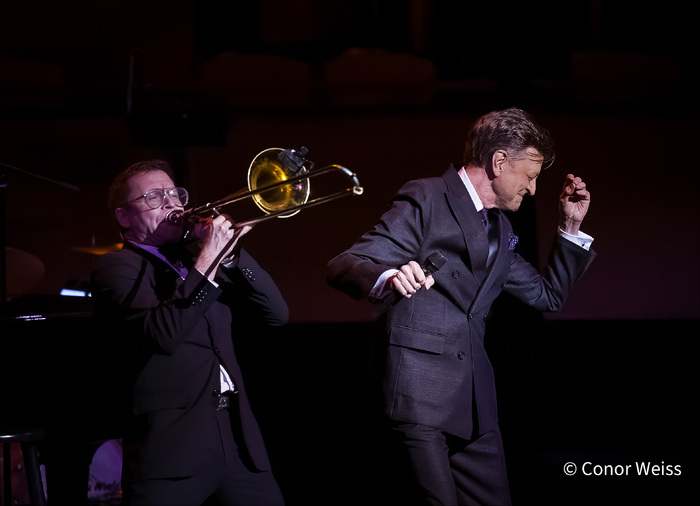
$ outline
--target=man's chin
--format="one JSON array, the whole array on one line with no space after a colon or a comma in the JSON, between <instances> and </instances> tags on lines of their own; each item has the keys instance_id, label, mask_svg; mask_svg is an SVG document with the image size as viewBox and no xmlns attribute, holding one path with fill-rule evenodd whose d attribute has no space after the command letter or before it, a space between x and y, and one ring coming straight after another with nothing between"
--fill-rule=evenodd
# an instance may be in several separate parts
<instances>
[{"instance_id":1,"label":"man's chin","mask_svg":"<svg viewBox=\"0 0 700 506\"><path fill-rule=\"evenodd\" d=\"M178 242L183 237L183 231L181 226L168 224L159 226L149 238L149 241L158 246L166 244L170 244Z\"/></svg>"},{"instance_id":2,"label":"man's chin","mask_svg":"<svg viewBox=\"0 0 700 506\"><path fill-rule=\"evenodd\" d=\"M522 196L518 196L515 200L511 202L511 204L508 208L509 211L517 211L520 207L523 201L523 197Z\"/></svg>"},{"instance_id":3,"label":"man's chin","mask_svg":"<svg viewBox=\"0 0 700 506\"><path fill-rule=\"evenodd\" d=\"M178 233L178 234L169 235L168 237L164 237L162 240L161 244L171 244L179 242L182 238L182 233Z\"/></svg>"}]
</instances>

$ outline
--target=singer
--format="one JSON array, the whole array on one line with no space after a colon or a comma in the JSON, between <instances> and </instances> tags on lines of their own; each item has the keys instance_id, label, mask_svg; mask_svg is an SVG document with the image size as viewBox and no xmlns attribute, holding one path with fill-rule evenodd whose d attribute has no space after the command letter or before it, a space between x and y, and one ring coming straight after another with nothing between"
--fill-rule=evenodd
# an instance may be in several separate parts
<instances>
[{"instance_id":1,"label":"singer","mask_svg":"<svg viewBox=\"0 0 700 506\"><path fill-rule=\"evenodd\" d=\"M554 161L553 143L547 131L538 126L527 112L513 108L487 114L475 121L468 134L463 167L451 167L441 176L407 182L398 192L379 222L350 248L330 261L326 269L329 284L353 297L382 303L388 297L397 299L386 311L387 348L382 383L384 412L389 421L391 438L397 451L397 495L402 503L455 505L474 504L502 505L511 504L502 440L498 424L494 374L484 347L485 319L495 298L504 291L543 312L560 310L575 280L585 272L596 254L590 249L592 238L578 229L589 208L590 195L582 178L567 174L559 201L560 223L547 268L542 275L515 251L517 239L503 211L517 211L524 197L535 194L537 176ZM437 250L446 260L437 271L429 269L424 261Z\"/></svg>"}]
</instances>

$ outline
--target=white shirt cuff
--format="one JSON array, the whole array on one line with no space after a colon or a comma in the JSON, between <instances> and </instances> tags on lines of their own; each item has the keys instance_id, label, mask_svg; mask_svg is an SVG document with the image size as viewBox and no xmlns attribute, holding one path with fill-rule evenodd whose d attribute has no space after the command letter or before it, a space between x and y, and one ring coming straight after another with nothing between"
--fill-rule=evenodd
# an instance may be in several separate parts
<instances>
[{"instance_id":1,"label":"white shirt cuff","mask_svg":"<svg viewBox=\"0 0 700 506\"><path fill-rule=\"evenodd\" d=\"M559 228L558 231L560 236L565 239L581 247L587 251L589 250L594 239L593 237L583 232L579 231L577 235L573 235L566 232Z\"/></svg>"},{"instance_id":2,"label":"white shirt cuff","mask_svg":"<svg viewBox=\"0 0 700 506\"><path fill-rule=\"evenodd\" d=\"M389 290L386 286L389 278L393 275L398 272L398 269L389 269L381 274L374 286L370 292L369 297L370 300L380 300L384 298Z\"/></svg>"}]
</instances>

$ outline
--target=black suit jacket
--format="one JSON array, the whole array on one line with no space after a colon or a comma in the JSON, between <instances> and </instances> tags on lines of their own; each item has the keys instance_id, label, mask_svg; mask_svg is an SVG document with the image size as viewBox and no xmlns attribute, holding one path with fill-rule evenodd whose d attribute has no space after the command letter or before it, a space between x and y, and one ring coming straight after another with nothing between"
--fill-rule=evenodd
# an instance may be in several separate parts
<instances>
[{"instance_id":1,"label":"black suit jacket","mask_svg":"<svg viewBox=\"0 0 700 506\"><path fill-rule=\"evenodd\" d=\"M456 169L452 167L443 176L412 181L402 187L376 226L328 264L327 279L331 285L358 299L366 298L382 272L414 260L421 263L437 249L447 258L445 265L434 274L435 284L430 290L420 290L410 298L401 298L386 313L387 353L383 382L383 402L387 416L392 420L424 424L466 439L495 428L497 421L495 383L492 368L484 348L485 319L493 301L504 290L541 311L554 311L562 306L573 283L587 268L595 254L557 237L552 250L548 267L543 275L513 250L514 240L511 224L501 211L495 213L498 248L493 262L487 268L488 240L479 215Z\"/></svg>"},{"instance_id":2,"label":"black suit jacket","mask_svg":"<svg viewBox=\"0 0 700 506\"><path fill-rule=\"evenodd\" d=\"M92 289L96 313L104 318L113 339L114 361L121 364L120 371L129 387L133 422L125 439L125 460L131 465L128 469L134 479L185 477L196 473L220 445L215 409L220 387L220 363L225 366L237 388L239 409L241 430L252 465L259 470L268 470L270 466L261 434L250 407L239 365L234 350L232 336L243 319L257 318L271 325L283 325L288 319L287 306L273 280L245 250L241 249L238 266L232 270L218 268L217 287L192 268L184 280L163 260L127 242L121 251L100 256L92 274ZM186 263L192 261L182 251L179 255Z\"/></svg>"}]
</instances>

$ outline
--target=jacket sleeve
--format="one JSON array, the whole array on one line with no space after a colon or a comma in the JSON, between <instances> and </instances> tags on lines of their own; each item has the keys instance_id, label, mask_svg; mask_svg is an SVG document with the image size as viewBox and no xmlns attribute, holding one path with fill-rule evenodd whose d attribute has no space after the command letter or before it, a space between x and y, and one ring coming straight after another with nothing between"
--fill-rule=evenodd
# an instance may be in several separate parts
<instances>
[{"instance_id":1,"label":"jacket sleeve","mask_svg":"<svg viewBox=\"0 0 700 506\"><path fill-rule=\"evenodd\" d=\"M519 255L515 255L508 277L503 287L505 291L540 311L559 311L563 306L574 282L582 276L596 256L594 251L588 251L558 236L551 250L547 267L542 275Z\"/></svg>"},{"instance_id":2,"label":"jacket sleeve","mask_svg":"<svg viewBox=\"0 0 700 506\"><path fill-rule=\"evenodd\" d=\"M408 182L399 192L373 229L364 234L348 249L331 260L327 265L326 278L329 285L356 299L366 299L381 274L390 269L397 268L417 258L423 241L424 230L422 204L420 200L420 191L415 182Z\"/></svg>"},{"instance_id":3,"label":"jacket sleeve","mask_svg":"<svg viewBox=\"0 0 700 506\"><path fill-rule=\"evenodd\" d=\"M241 248L237 264L232 268L222 269L222 274L230 282L223 285L226 302L229 306L244 306L236 308L241 317L259 319L263 323L270 326L281 326L287 324L289 317L289 312L287 304L280 290L272 278L245 249ZM238 294L231 293L235 290Z\"/></svg>"}]
</instances>

